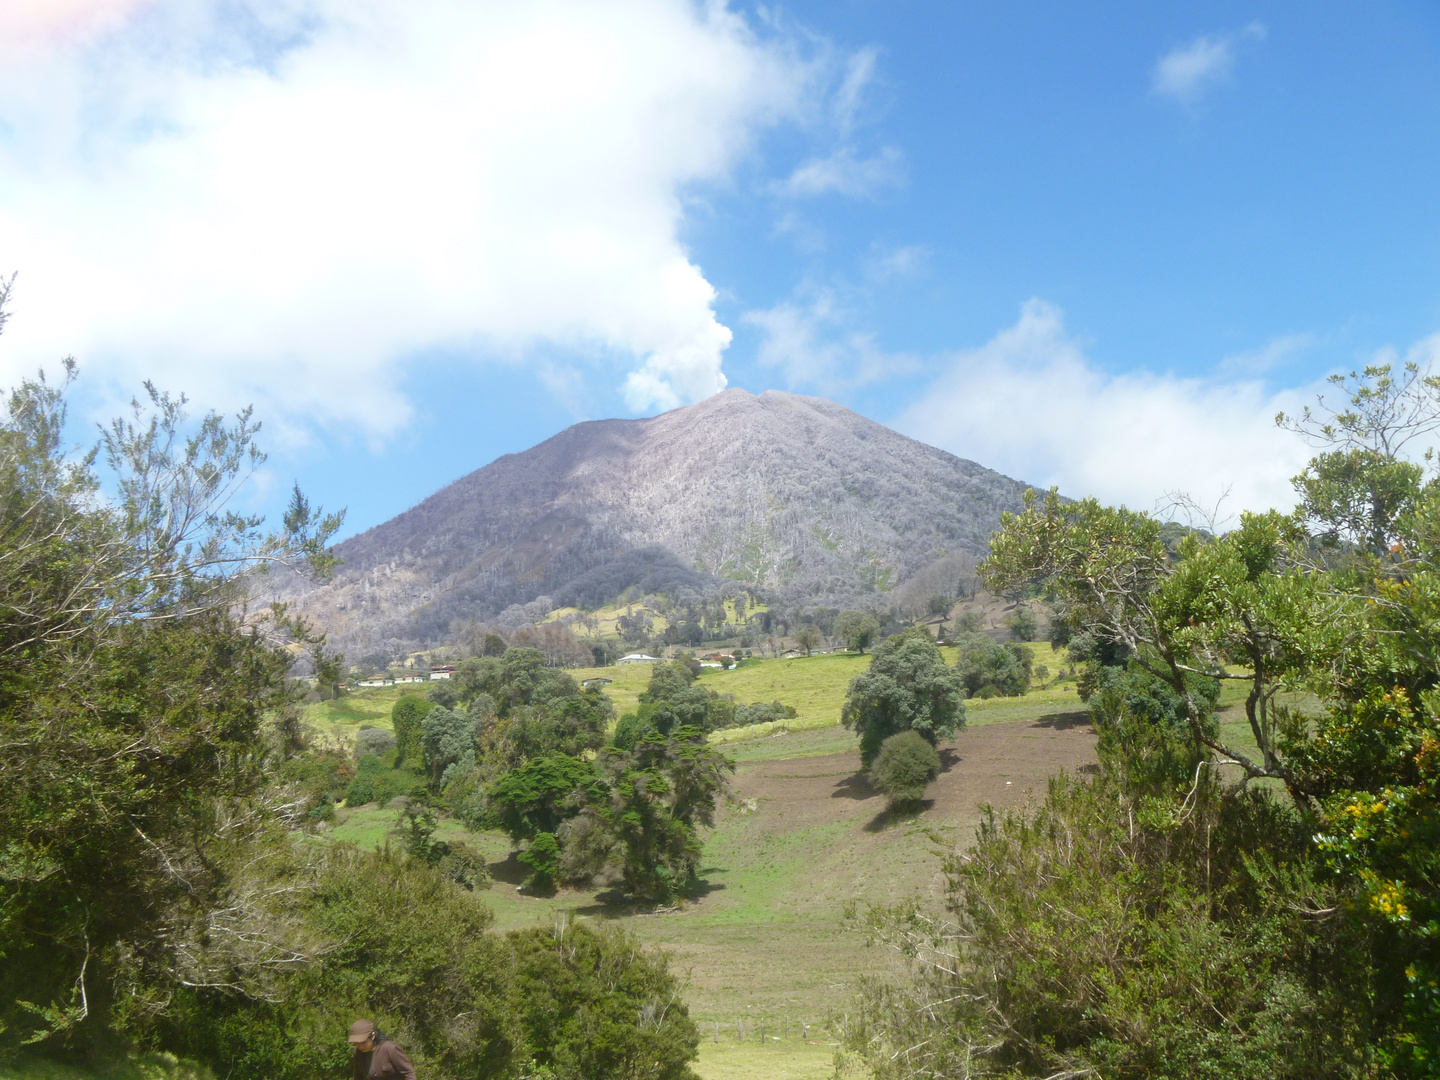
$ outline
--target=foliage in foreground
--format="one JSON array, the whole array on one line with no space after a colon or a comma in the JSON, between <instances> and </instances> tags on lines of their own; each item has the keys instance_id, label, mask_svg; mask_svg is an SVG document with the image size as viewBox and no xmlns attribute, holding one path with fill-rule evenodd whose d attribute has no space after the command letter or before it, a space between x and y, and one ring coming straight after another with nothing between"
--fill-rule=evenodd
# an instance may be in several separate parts
<instances>
[{"instance_id":1,"label":"foliage in foreground","mask_svg":"<svg viewBox=\"0 0 1440 1080\"><path fill-rule=\"evenodd\" d=\"M581 922L496 934L488 930L492 917L481 901L415 860L391 852L367 853L341 846L328 854L303 902L304 930L325 943L312 962L281 978L267 995L242 995L218 989L185 993L153 1037L196 1058L230 1064L239 1072L285 1080L343 1074L349 1066L349 1050L340 1035L356 1015L371 1017L409 1052L422 1074L440 1077L525 1077L545 1069L557 1080L595 1080L617 1076L664 1080L688 1080L699 1037L663 955L643 950L624 932Z\"/></svg>"},{"instance_id":2,"label":"foliage in foreground","mask_svg":"<svg viewBox=\"0 0 1440 1080\"><path fill-rule=\"evenodd\" d=\"M1146 514L1030 493L1024 514L1006 515L981 572L995 591L1038 583L1056 596L1078 634L1071 643L1100 733L1104 774L1092 783L1057 783L1041 813L987 821L972 854L951 859L948 924L909 911L877 915L877 927L916 961L913 983L871 988L855 1044L880 1076L1087 1073L1120 1076L1440 1076L1440 594L1440 483L1398 456L1407 440L1440 429L1440 381L1410 365L1398 378L1385 366L1338 379L1350 406L1326 420L1280 418L1328 446L1294 482L1302 503L1293 515L1247 514L1222 537L1191 529L1178 541ZM1213 721L1217 687L1228 680L1243 683L1247 741ZM1303 712L1286 700L1294 690L1313 694L1320 706Z\"/></svg>"},{"instance_id":3,"label":"foliage in foreground","mask_svg":"<svg viewBox=\"0 0 1440 1080\"><path fill-rule=\"evenodd\" d=\"M216 1067L217 1074L296 1078L343 1074L350 1054L342 1036L356 1015L372 1016L413 1051L427 1076L689 1079L697 1038L665 960L618 932L581 925L494 935L487 910L466 887L481 880L468 852L433 840L434 815L419 801L405 811L405 855L324 845L302 832L309 810L324 810L345 786L426 779L394 764L408 754L435 780L465 761L477 731L522 755L582 751L603 741L605 709L533 665L529 649L501 659L489 706L464 716L438 701L400 725L404 745L361 756L304 753L288 673L293 645L310 646L320 669L331 663L322 641L274 608L258 615L246 608L248 578L258 567L280 562L329 567L324 541L340 522L311 511L298 491L277 534L223 509L259 456L247 412L234 426L208 416L187 440L181 404L151 391L151 409L109 429L102 442L115 492L102 500L92 457L70 461L62 450L64 410L61 391L36 381L12 394L0 433L0 909L0 1054L104 1063L138 1048L184 1054Z\"/></svg>"},{"instance_id":4,"label":"foliage in foreground","mask_svg":"<svg viewBox=\"0 0 1440 1080\"><path fill-rule=\"evenodd\" d=\"M1092 783L1057 778L1038 814L989 815L972 849L946 857L947 911L935 916L913 906L868 913L871 930L911 960L912 980L868 983L847 1040L881 1080L915 1077L1098 1075L1121 1078L1365 1077L1376 1063L1364 988L1373 973L1365 936L1350 935L1333 915L1344 896L1323 874L1296 815L1255 794L1227 793L1206 778L1188 792L1188 779L1143 791L1110 774Z\"/></svg>"}]
</instances>

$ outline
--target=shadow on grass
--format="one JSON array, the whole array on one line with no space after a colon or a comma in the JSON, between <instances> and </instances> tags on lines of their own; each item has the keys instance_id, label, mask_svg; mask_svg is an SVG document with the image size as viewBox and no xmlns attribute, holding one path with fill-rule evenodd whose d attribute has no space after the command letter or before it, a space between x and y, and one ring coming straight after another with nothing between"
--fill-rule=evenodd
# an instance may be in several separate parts
<instances>
[{"instance_id":1,"label":"shadow on grass","mask_svg":"<svg viewBox=\"0 0 1440 1080\"><path fill-rule=\"evenodd\" d=\"M1070 730L1091 725L1091 716L1087 709L1049 714L1038 718L1034 722L1034 726L1057 730Z\"/></svg>"},{"instance_id":2,"label":"shadow on grass","mask_svg":"<svg viewBox=\"0 0 1440 1080\"><path fill-rule=\"evenodd\" d=\"M521 885L531 873L531 869L518 860L518 851L513 850L502 860L486 864L490 874L494 882L517 886Z\"/></svg>"},{"instance_id":3,"label":"shadow on grass","mask_svg":"<svg viewBox=\"0 0 1440 1080\"><path fill-rule=\"evenodd\" d=\"M875 789L867 775L863 772L857 772L838 782L831 794L831 798L847 798L857 801L864 801L877 796L879 792Z\"/></svg>"},{"instance_id":4,"label":"shadow on grass","mask_svg":"<svg viewBox=\"0 0 1440 1080\"><path fill-rule=\"evenodd\" d=\"M725 889L725 885L708 881L702 878L693 886L682 893L674 903L668 904L626 895L618 885L613 885L596 892L592 902L574 907L571 911L578 916L613 920L641 916L672 913L679 903L696 902Z\"/></svg>"},{"instance_id":5,"label":"shadow on grass","mask_svg":"<svg viewBox=\"0 0 1440 1080\"><path fill-rule=\"evenodd\" d=\"M875 815L864 827L867 832L878 833L890 828L913 823L923 814L934 807L935 803L934 799L925 799L915 803L910 803L899 806L885 808Z\"/></svg>"}]
</instances>

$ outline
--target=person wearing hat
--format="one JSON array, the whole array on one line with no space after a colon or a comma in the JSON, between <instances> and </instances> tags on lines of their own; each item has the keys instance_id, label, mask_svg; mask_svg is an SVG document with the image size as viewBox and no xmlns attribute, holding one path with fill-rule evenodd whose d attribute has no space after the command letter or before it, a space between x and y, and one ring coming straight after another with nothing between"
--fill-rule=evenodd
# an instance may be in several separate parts
<instances>
[{"instance_id":1,"label":"person wearing hat","mask_svg":"<svg viewBox=\"0 0 1440 1080\"><path fill-rule=\"evenodd\" d=\"M416 1080L415 1068L398 1045L378 1031L374 1023L368 1020L357 1020L351 1027L348 1039L353 1048L352 1080Z\"/></svg>"}]
</instances>

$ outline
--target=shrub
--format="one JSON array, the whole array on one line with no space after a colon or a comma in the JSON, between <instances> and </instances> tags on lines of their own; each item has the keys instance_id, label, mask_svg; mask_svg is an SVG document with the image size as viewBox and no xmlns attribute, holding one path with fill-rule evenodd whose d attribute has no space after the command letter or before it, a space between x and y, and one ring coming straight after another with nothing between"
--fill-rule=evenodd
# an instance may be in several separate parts
<instances>
[{"instance_id":1,"label":"shrub","mask_svg":"<svg viewBox=\"0 0 1440 1080\"><path fill-rule=\"evenodd\" d=\"M873 784L886 795L891 806L896 807L917 803L921 800L927 787L939 774L941 763L936 749L916 731L902 731L885 739L868 772Z\"/></svg>"},{"instance_id":2,"label":"shrub","mask_svg":"<svg viewBox=\"0 0 1440 1080\"><path fill-rule=\"evenodd\" d=\"M868 983L845 1040L879 1080L917 1076L1099 1076L1303 1080L1380 1075L1364 1044L1369 1024L1364 990L1372 971L1359 936L1346 932L1345 899L1306 852L1305 823L1256 792L1223 792L1206 771L1192 789L1192 773L1180 785L1146 789L1127 784L1123 770L1086 783L1059 777L1035 815L988 813L971 848L955 850L943 863L948 882L946 915L916 909L871 910L870 930L914 960L910 981Z\"/></svg>"},{"instance_id":3,"label":"shrub","mask_svg":"<svg viewBox=\"0 0 1440 1080\"><path fill-rule=\"evenodd\" d=\"M397 740L392 733L379 728L364 728L357 732L355 743L355 756L357 760L367 755L382 757L397 746Z\"/></svg>"},{"instance_id":4,"label":"shrub","mask_svg":"<svg viewBox=\"0 0 1440 1080\"><path fill-rule=\"evenodd\" d=\"M1031 642L1037 639L1038 633L1038 625L1035 615L1029 608L1019 607L1009 616L1004 621L1014 640L1021 642Z\"/></svg>"},{"instance_id":5,"label":"shrub","mask_svg":"<svg viewBox=\"0 0 1440 1080\"><path fill-rule=\"evenodd\" d=\"M315 959L284 970L268 1000L224 989L182 988L169 1014L164 1039L173 1049L238 1074L297 1080L323 1075L348 1075L350 1051L337 1037L357 1015L368 1016L406 1048L421 1075L443 1080L480 1076L501 1080L546 1076L559 1080L597 1080L618 1076L659 1080L695 1080L687 1064L696 1057L698 1031L678 997L681 989L664 955L645 950L622 930L563 924L500 935L489 931L493 916L476 895L451 884L439 869L397 852L369 853L340 844L323 851L314 881L293 904Z\"/></svg>"},{"instance_id":6,"label":"shrub","mask_svg":"<svg viewBox=\"0 0 1440 1080\"><path fill-rule=\"evenodd\" d=\"M417 760L422 754L423 722L431 707L431 701L417 695L407 694L399 699L392 708L391 718L398 751L398 761Z\"/></svg>"},{"instance_id":7,"label":"shrub","mask_svg":"<svg viewBox=\"0 0 1440 1080\"><path fill-rule=\"evenodd\" d=\"M381 758L371 754L361 758L355 777L346 790L345 799L347 806L353 807L372 802L384 805L392 799L407 795L423 786L423 779L410 771L392 768Z\"/></svg>"}]
</instances>

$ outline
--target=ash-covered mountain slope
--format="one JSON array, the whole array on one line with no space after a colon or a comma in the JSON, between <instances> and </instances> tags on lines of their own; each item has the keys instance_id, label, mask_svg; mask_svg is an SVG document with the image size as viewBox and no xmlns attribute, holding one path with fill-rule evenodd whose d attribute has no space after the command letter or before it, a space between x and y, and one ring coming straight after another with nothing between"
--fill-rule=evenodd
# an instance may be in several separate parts
<instances>
[{"instance_id":1,"label":"ash-covered mountain slope","mask_svg":"<svg viewBox=\"0 0 1440 1080\"><path fill-rule=\"evenodd\" d=\"M757 395L735 388L697 404L645 419L580 423L523 453L506 455L446 487L395 518L341 543L336 550L346 563L330 583L299 596L296 605L343 643L438 642L456 620L491 618L510 605L550 594L557 603L596 607L632 583L652 592L704 587L716 574L792 598L845 596L890 588L944 554L982 553L1002 511L1019 509L1027 485L897 433L827 400L772 391Z\"/></svg>"}]
</instances>

